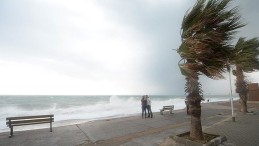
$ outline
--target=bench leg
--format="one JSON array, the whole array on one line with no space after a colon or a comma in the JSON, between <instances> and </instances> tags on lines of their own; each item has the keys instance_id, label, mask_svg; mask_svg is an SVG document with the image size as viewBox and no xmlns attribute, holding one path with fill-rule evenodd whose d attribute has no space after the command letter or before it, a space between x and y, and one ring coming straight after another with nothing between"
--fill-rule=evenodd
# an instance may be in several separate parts
<instances>
[{"instance_id":1,"label":"bench leg","mask_svg":"<svg viewBox=\"0 0 259 146\"><path fill-rule=\"evenodd\" d=\"M13 126L11 126L10 129L10 133L9 137L10 139L13 135Z\"/></svg>"},{"instance_id":2,"label":"bench leg","mask_svg":"<svg viewBox=\"0 0 259 146\"><path fill-rule=\"evenodd\" d=\"M163 110L160 110L160 114L163 115Z\"/></svg>"},{"instance_id":3,"label":"bench leg","mask_svg":"<svg viewBox=\"0 0 259 146\"><path fill-rule=\"evenodd\" d=\"M50 122L50 132L52 132L52 122Z\"/></svg>"}]
</instances>

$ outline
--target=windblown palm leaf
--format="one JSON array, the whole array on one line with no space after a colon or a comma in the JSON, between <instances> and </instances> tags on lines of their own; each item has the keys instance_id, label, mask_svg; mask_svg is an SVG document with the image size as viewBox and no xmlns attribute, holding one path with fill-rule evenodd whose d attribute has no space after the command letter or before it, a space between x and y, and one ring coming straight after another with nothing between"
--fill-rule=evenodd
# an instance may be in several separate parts
<instances>
[{"instance_id":1,"label":"windblown palm leaf","mask_svg":"<svg viewBox=\"0 0 259 146\"><path fill-rule=\"evenodd\" d=\"M252 72L256 70L259 70L259 57L258 59L259 53L259 40L258 38L254 38L246 41L245 38L239 38L239 39L234 49L234 51L232 55L234 57L231 59L231 63L241 68L245 72Z\"/></svg>"},{"instance_id":2,"label":"windblown palm leaf","mask_svg":"<svg viewBox=\"0 0 259 146\"><path fill-rule=\"evenodd\" d=\"M223 78L222 73L224 70L224 65L227 59L230 54L231 46L229 42L232 38L235 33L237 28L243 27L245 25L239 22L240 17L237 13L237 7L234 8L228 11L226 9L228 5L231 0L209 0L206 4L206 0L198 0L192 10L187 12L183 19L182 26L182 44L178 50L178 52L182 58L191 60L191 64L187 65L195 72L200 72L211 78L216 79ZM190 72L190 68L186 72L186 73Z\"/></svg>"}]
</instances>

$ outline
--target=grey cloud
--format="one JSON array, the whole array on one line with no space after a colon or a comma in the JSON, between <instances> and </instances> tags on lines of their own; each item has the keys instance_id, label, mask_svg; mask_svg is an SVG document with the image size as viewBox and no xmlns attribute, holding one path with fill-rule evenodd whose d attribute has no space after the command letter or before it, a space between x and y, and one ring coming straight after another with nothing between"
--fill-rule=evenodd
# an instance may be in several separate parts
<instances>
[{"instance_id":1,"label":"grey cloud","mask_svg":"<svg viewBox=\"0 0 259 146\"><path fill-rule=\"evenodd\" d=\"M240 13L244 22L248 24L245 27L241 28L238 34L236 35L239 37L249 37L247 38L257 37L259 36L259 32L258 25L259 27L258 13L258 9L259 1L255 0L243 1L245 0L237 0L232 4L238 5L240 10Z\"/></svg>"},{"instance_id":2,"label":"grey cloud","mask_svg":"<svg viewBox=\"0 0 259 146\"><path fill-rule=\"evenodd\" d=\"M87 54L81 54L76 52L66 51L73 49L78 42L83 41L91 41L92 33L90 27L87 34L81 32L80 28L76 27L70 19L67 18L79 15L60 6L50 5L41 1L34 1L26 0L18 1L0 1L0 17L1 21L0 26L0 59L4 60L21 61L28 62L41 65L41 66L66 75L78 78L112 78L116 81L116 74L119 74L117 80L123 80L123 75L128 76L127 71L111 70L104 64L100 64L91 60ZM134 79L147 85L159 88L156 94L184 94L184 89L185 79L181 74L178 67L179 56L174 49L178 48L181 42L180 37L180 29L183 17L186 11L193 6L196 0L186 0L178 1L170 0L158 1L152 4L148 1L144 0L115 0L111 1L103 0L94 1L100 8L104 9L105 15L124 28L128 28L134 30L138 36L134 37L144 42L143 43L146 51L143 55L144 60L139 60L139 64L129 69L135 69L138 74ZM240 12L243 18L249 24L240 30L237 37L241 36L251 38L259 35L258 8L259 2L255 0L244 1L244 0L233 1L233 6L240 5ZM228 88L226 84L227 80L215 81L201 77L205 93L211 93L213 89L217 86ZM112 37L120 37L112 30L108 30L105 35ZM227 91L223 89L215 89L219 94L223 94ZM52 64L45 60L53 60ZM177 2L182 3L178 6ZM60 36L65 33L66 36ZM100 34L93 34L97 36Z\"/></svg>"},{"instance_id":3,"label":"grey cloud","mask_svg":"<svg viewBox=\"0 0 259 146\"><path fill-rule=\"evenodd\" d=\"M186 11L192 3L185 5L185 8L180 8L175 7L173 2L154 6L149 6L147 2L139 1L120 1L116 1L116 3L103 3L103 1L99 3L110 12L111 17L123 25L128 25L134 28L148 40L149 44L147 44L149 53L148 60L143 70L140 70L143 78L142 81L147 83L155 85L161 89L164 94L182 94L184 90L184 86L185 82L184 77L180 73L178 66L178 61L181 59L174 49L177 49L180 43L180 33L181 21Z\"/></svg>"},{"instance_id":4,"label":"grey cloud","mask_svg":"<svg viewBox=\"0 0 259 146\"><path fill-rule=\"evenodd\" d=\"M164 92L172 94L180 94L184 92L184 87L185 81L183 76L181 75L177 64L180 59L178 54L171 49L177 49L180 43L180 30L182 19L186 11L194 5L195 1L186 1L183 7L176 8L172 2L164 5L150 6L144 1L116 1L112 3L107 1L99 1L99 4L109 10L111 17L123 25L129 25L133 27L150 41L149 48L150 52L148 60L149 60L144 71L145 75L143 81L153 84L157 84L162 87ZM253 0L247 1L239 0L233 2L232 6L237 6L239 5L244 22L248 22L247 26L241 29L237 36L255 37L259 35L259 29L257 29L259 21L257 19L258 11L257 7L259 3L257 0ZM226 92L225 88L227 80L216 81L202 77L202 82L206 84L204 88L206 93L212 92L209 88L214 88L215 86L222 85L221 88L217 89L220 94L225 94Z\"/></svg>"}]
</instances>

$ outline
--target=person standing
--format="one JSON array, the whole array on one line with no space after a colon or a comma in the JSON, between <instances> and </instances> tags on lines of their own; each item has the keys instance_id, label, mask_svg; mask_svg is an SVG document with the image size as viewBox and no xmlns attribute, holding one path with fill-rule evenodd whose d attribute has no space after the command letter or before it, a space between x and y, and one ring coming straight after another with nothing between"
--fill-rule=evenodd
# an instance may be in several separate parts
<instances>
[{"instance_id":1,"label":"person standing","mask_svg":"<svg viewBox=\"0 0 259 146\"><path fill-rule=\"evenodd\" d=\"M189 115L189 103L187 98L185 99L186 109L187 115Z\"/></svg>"},{"instance_id":2,"label":"person standing","mask_svg":"<svg viewBox=\"0 0 259 146\"><path fill-rule=\"evenodd\" d=\"M142 110L142 119L144 116L144 114L146 119L146 114L147 104L147 100L146 96L142 96L141 102Z\"/></svg>"},{"instance_id":3,"label":"person standing","mask_svg":"<svg viewBox=\"0 0 259 146\"><path fill-rule=\"evenodd\" d=\"M148 95L146 95L147 103L148 117L149 119L150 117L153 118L153 114L151 108L151 101Z\"/></svg>"}]
</instances>

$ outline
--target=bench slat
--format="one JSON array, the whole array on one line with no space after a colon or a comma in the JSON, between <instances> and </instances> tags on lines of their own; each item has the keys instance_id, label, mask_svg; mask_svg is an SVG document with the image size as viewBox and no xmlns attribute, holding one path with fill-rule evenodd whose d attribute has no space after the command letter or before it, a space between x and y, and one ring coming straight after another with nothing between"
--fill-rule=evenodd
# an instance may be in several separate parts
<instances>
[{"instance_id":1,"label":"bench slat","mask_svg":"<svg viewBox=\"0 0 259 146\"><path fill-rule=\"evenodd\" d=\"M44 121L46 122L40 122L28 123L16 124L12 124L12 126L17 126L30 125L38 124L51 123L48 121Z\"/></svg>"},{"instance_id":2,"label":"bench slat","mask_svg":"<svg viewBox=\"0 0 259 146\"><path fill-rule=\"evenodd\" d=\"M173 108L174 106L175 105L172 105L168 106L162 106L165 108Z\"/></svg>"},{"instance_id":3,"label":"bench slat","mask_svg":"<svg viewBox=\"0 0 259 146\"><path fill-rule=\"evenodd\" d=\"M11 120L22 119L26 119L39 118L50 117L54 117L54 115L41 115L37 116L28 116L14 117L7 117L6 120Z\"/></svg>"},{"instance_id":4,"label":"bench slat","mask_svg":"<svg viewBox=\"0 0 259 146\"><path fill-rule=\"evenodd\" d=\"M21 120L12 120L9 124L9 121L6 122L6 123L8 126L11 122L11 125L20 124L20 125L25 124L27 124L32 123L32 124L36 122L36 123L41 122L54 122L54 119L52 118L44 118L42 119L37 119L23 120L25 119Z\"/></svg>"},{"instance_id":5,"label":"bench slat","mask_svg":"<svg viewBox=\"0 0 259 146\"><path fill-rule=\"evenodd\" d=\"M162 110L174 110L171 108L165 108Z\"/></svg>"}]
</instances>

